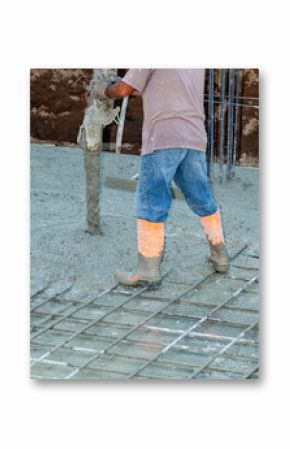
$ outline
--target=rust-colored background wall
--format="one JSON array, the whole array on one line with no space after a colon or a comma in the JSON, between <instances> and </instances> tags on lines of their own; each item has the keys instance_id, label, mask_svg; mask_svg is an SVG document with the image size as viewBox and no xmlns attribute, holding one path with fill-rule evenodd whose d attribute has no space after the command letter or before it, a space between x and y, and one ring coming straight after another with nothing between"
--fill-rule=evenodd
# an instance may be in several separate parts
<instances>
[{"instance_id":1,"label":"rust-colored background wall","mask_svg":"<svg viewBox=\"0 0 290 449\"><path fill-rule=\"evenodd\" d=\"M31 69L31 139L53 142L57 144L70 143L75 145L79 128L82 122L88 94L87 87L92 76L92 69ZM258 109L245 107L241 109L237 157L240 162L246 162L256 164L258 160L259 144L259 116ZM142 113L142 99L137 97L130 97L126 117L123 142L130 144L130 151L134 153L140 151L143 114ZM259 73L257 69L242 70L240 97L259 98ZM104 143L114 142L116 135L116 125L112 124L104 129ZM246 100L240 99L249 105L258 103L254 100ZM117 73L121 76L125 75L126 69L119 69ZM208 107L205 103L205 113ZM115 104L121 104L117 100ZM218 120L218 114L215 119Z\"/></svg>"},{"instance_id":2,"label":"rust-colored background wall","mask_svg":"<svg viewBox=\"0 0 290 449\"><path fill-rule=\"evenodd\" d=\"M253 162L257 161L259 157L259 109L247 108L242 108L241 121L240 146L240 161L253 159ZM249 69L243 71L241 97L255 98L259 98L259 73L258 69ZM249 103L258 104L255 100L247 102ZM244 102L244 98L241 98L240 102Z\"/></svg>"},{"instance_id":3,"label":"rust-colored background wall","mask_svg":"<svg viewBox=\"0 0 290 449\"><path fill-rule=\"evenodd\" d=\"M47 141L60 142L76 142L78 130L82 122L86 101L87 92L86 88L92 76L92 70L75 69L32 69L31 74L31 136L35 138Z\"/></svg>"}]
</instances>

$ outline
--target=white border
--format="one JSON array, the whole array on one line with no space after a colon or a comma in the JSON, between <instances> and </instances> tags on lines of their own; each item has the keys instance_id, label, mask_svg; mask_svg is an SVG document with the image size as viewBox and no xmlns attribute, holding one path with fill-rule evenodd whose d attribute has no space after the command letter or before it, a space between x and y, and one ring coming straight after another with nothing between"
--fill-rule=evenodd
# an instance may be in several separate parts
<instances>
[{"instance_id":1,"label":"white border","mask_svg":"<svg viewBox=\"0 0 290 449\"><path fill-rule=\"evenodd\" d=\"M289 63L288 50L289 34L287 2L277 0L272 8L266 4L246 0L241 3L208 1L198 4L181 0L177 2L128 2L58 1L45 2L28 1L3 7L1 35L2 52L1 63L1 254L2 258L1 279L1 404L3 413L1 439L2 447L59 448L99 447L138 448L176 448L191 447L238 448L268 446L285 447L289 438L288 426L289 416L289 339L287 331L289 324L289 223L288 214L289 145L287 134L289 127ZM29 67L95 67L259 67L261 75L261 171L262 321L262 377L259 382L221 383L200 382L126 383L42 383L29 380L28 352L29 218L28 206L29 192Z\"/></svg>"}]
</instances>

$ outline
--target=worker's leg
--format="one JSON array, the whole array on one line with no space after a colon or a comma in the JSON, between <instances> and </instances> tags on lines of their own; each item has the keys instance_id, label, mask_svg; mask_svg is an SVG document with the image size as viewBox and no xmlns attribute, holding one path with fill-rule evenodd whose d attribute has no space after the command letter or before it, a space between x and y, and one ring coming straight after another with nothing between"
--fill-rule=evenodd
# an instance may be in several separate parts
<instances>
[{"instance_id":1,"label":"worker's leg","mask_svg":"<svg viewBox=\"0 0 290 449\"><path fill-rule=\"evenodd\" d=\"M221 272L227 272L229 265L227 253L225 245L220 213L210 187L207 176L206 157L204 152L193 150L187 150L187 154L178 168L174 180L183 193L188 204L192 211L198 215L204 230L211 249L211 253L209 260L213 265L216 271Z\"/></svg>"},{"instance_id":2,"label":"worker's leg","mask_svg":"<svg viewBox=\"0 0 290 449\"><path fill-rule=\"evenodd\" d=\"M164 223L167 219L172 200L171 191L172 181L176 173L176 171L180 163L187 154L187 150L179 149L164 149L160 150L156 150L152 153L141 156L139 175L137 190L135 201L135 215L139 218L153 222L160 222Z\"/></svg>"},{"instance_id":3,"label":"worker's leg","mask_svg":"<svg viewBox=\"0 0 290 449\"><path fill-rule=\"evenodd\" d=\"M138 184L136 196L136 205L135 210L137 218L138 262L137 269L132 272L117 272L116 276L119 282L125 285L142 285L150 283L153 287L161 283L160 265L163 256L164 246L164 223L167 218L172 200L171 195L171 185L178 166L183 157L185 157L186 150L180 149L169 149L167 150L157 150L150 154L141 156Z\"/></svg>"}]
</instances>

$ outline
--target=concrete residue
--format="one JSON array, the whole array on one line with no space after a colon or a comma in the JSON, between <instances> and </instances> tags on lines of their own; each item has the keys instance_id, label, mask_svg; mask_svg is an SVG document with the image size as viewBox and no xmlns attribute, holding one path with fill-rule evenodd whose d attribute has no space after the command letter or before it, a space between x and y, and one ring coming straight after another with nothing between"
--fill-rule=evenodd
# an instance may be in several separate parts
<instances>
[{"instance_id":1,"label":"concrete residue","mask_svg":"<svg viewBox=\"0 0 290 449\"><path fill-rule=\"evenodd\" d=\"M101 99L95 98L95 89L98 84L103 86L109 83L113 80L113 76L117 76L115 71L103 69L95 69L93 75L89 88L90 94L89 105L85 112L83 122L80 128L77 140L84 150L84 163L86 175L86 193L88 233L95 234L101 233L99 214L100 188L100 177L101 157L103 128L115 119L119 111L119 107L113 108L113 101L108 99Z\"/></svg>"},{"instance_id":2,"label":"concrete residue","mask_svg":"<svg viewBox=\"0 0 290 449\"><path fill-rule=\"evenodd\" d=\"M86 177L86 193L87 215L86 217L87 221L88 227L87 231L91 234L97 234L101 233L100 214L100 183L101 161L101 155L100 151L90 151L84 150L84 162Z\"/></svg>"},{"instance_id":3,"label":"concrete residue","mask_svg":"<svg viewBox=\"0 0 290 449\"><path fill-rule=\"evenodd\" d=\"M91 151L100 151L102 142L102 135L103 127L111 123L116 117L119 111L119 107L115 108L112 108L112 101L108 100L94 100L92 105L86 109L84 119L80 129L78 137L77 142L81 144L84 149Z\"/></svg>"}]
</instances>

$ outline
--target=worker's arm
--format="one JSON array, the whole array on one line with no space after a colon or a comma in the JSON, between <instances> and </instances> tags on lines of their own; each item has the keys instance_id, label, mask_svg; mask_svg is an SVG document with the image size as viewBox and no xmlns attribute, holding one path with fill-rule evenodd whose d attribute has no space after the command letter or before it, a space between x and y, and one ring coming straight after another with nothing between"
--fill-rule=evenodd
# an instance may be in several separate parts
<instances>
[{"instance_id":1,"label":"worker's arm","mask_svg":"<svg viewBox=\"0 0 290 449\"><path fill-rule=\"evenodd\" d=\"M138 96L142 96L142 94L134 89L132 86L121 81L114 84L111 84L106 87L105 92L104 92L107 97L115 99L122 98L123 98L130 95Z\"/></svg>"}]
</instances>

